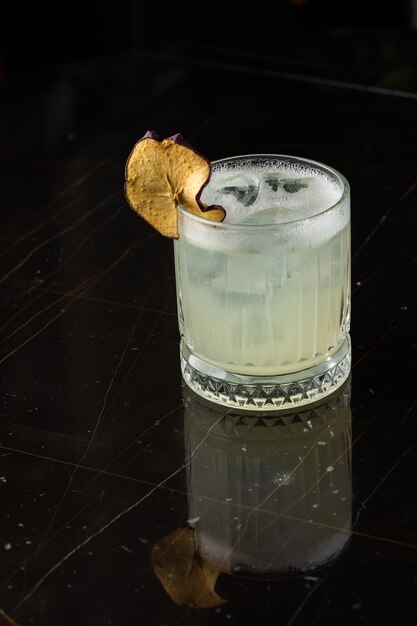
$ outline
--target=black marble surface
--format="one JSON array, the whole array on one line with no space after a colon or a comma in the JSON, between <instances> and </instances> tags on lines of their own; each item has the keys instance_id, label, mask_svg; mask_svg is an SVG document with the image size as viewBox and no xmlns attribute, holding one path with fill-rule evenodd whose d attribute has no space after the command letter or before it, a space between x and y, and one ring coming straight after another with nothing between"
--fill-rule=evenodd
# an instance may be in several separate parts
<instances>
[{"instance_id":1,"label":"black marble surface","mask_svg":"<svg viewBox=\"0 0 417 626\"><path fill-rule=\"evenodd\" d=\"M417 591L416 420L417 131L416 38L409 34L369 41L365 49L343 39L344 54L328 50L326 66L318 44L309 51L305 42L303 63L297 46L266 56L191 47L141 51L52 67L0 83L1 272L0 277L1 386L0 457L0 622L12 626L189 625L271 625L415 624ZM349 386L329 404L289 418L284 425L240 423L201 402L182 387L179 363L172 242L158 235L130 211L123 196L124 162L134 142L150 127L165 137L179 131L210 160L239 153L287 153L321 160L344 172L352 188L352 378ZM213 534L222 574L192 555L204 532ZM307 572L279 570L298 559L317 567ZM302 428L310 420L311 432Z\"/></svg>"}]
</instances>

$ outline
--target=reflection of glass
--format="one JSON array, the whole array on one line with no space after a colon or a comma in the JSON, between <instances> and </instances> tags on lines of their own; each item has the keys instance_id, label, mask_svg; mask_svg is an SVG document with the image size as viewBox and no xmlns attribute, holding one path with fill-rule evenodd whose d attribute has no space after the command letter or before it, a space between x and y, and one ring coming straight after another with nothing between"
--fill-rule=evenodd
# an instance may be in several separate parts
<instances>
[{"instance_id":1,"label":"reflection of glass","mask_svg":"<svg viewBox=\"0 0 417 626\"><path fill-rule=\"evenodd\" d=\"M307 571L323 565L338 555L348 540L351 523L351 438L350 383L342 388L326 402L295 413L263 414L226 412L218 406L202 399L184 386L186 454L191 460L187 475L189 517L195 529L195 537L200 557L211 562L223 571L246 574L253 573L275 574L294 571Z\"/></svg>"},{"instance_id":2,"label":"reflection of glass","mask_svg":"<svg viewBox=\"0 0 417 626\"><path fill-rule=\"evenodd\" d=\"M304 159L275 155L250 155L222 160L213 164L213 175L202 197L205 202L225 206L227 214L224 222L214 222L181 209L179 220L179 239L174 242L183 375L188 385L201 395L221 404L257 410L275 409L310 403L331 393L344 382L350 371L350 344L348 335L350 310L350 200L348 183L338 172L322 164Z\"/></svg>"}]
</instances>

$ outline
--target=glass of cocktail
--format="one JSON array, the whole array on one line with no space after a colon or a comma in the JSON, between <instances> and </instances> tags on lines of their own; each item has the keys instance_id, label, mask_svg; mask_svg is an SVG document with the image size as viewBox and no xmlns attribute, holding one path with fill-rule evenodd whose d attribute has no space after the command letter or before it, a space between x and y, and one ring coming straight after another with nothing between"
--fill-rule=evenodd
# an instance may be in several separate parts
<instances>
[{"instance_id":1,"label":"glass of cocktail","mask_svg":"<svg viewBox=\"0 0 417 626\"><path fill-rule=\"evenodd\" d=\"M317 401L335 391L348 377L351 362L349 331L350 309L350 191L346 179L336 170L321 163L302 158L278 155L246 155L213 162L210 180L200 199L208 204L221 205L226 211L225 221L216 222L180 207L178 222L179 237L174 243L182 373L187 384L198 394L218 403L248 409L278 409Z\"/></svg>"}]
</instances>

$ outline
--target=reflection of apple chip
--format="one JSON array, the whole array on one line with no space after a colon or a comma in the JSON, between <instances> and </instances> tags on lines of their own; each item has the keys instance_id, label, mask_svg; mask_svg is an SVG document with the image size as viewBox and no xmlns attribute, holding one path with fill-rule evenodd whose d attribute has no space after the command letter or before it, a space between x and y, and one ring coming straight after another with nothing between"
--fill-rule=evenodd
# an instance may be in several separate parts
<instances>
[{"instance_id":1,"label":"reflection of apple chip","mask_svg":"<svg viewBox=\"0 0 417 626\"><path fill-rule=\"evenodd\" d=\"M148 132L134 147L126 165L126 175L125 194L131 207L161 234L173 238L178 238L178 205L181 205L196 215L216 221L223 221L226 212L219 206L206 206L200 199L202 191L210 179L211 169L210 163L190 147L179 134L161 141L154 132Z\"/></svg>"},{"instance_id":2,"label":"reflection of apple chip","mask_svg":"<svg viewBox=\"0 0 417 626\"><path fill-rule=\"evenodd\" d=\"M220 572L210 563L202 560L197 553L194 538L194 531L190 528L179 528L162 538L152 548L152 560L154 571L165 590L175 603L179 605L186 604L194 608L211 608L226 603L214 590L215 585Z\"/></svg>"}]
</instances>

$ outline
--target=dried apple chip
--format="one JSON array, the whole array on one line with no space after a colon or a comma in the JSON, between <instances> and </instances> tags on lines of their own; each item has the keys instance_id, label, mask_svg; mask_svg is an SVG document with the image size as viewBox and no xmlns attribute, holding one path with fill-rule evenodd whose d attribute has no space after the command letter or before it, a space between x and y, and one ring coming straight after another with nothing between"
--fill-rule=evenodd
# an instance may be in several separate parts
<instances>
[{"instance_id":1,"label":"dried apple chip","mask_svg":"<svg viewBox=\"0 0 417 626\"><path fill-rule=\"evenodd\" d=\"M212 608L223 604L227 601L217 594L214 587L221 572L215 565L202 559L197 552L193 528L178 528L160 539L153 547L151 555L154 572L165 590L175 603L181 606L186 604L194 608Z\"/></svg>"},{"instance_id":2,"label":"dried apple chip","mask_svg":"<svg viewBox=\"0 0 417 626\"><path fill-rule=\"evenodd\" d=\"M226 215L224 209L218 205L207 206L201 200L201 194L210 179L211 171L210 163L187 144L179 133L162 141L154 131L148 131L142 139L137 142L126 164L126 173L125 194L131 208L159 232L167 237L178 238L178 206L181 205L196 215L215 221L222 221Z\"/></svg>"}]
</instances>

